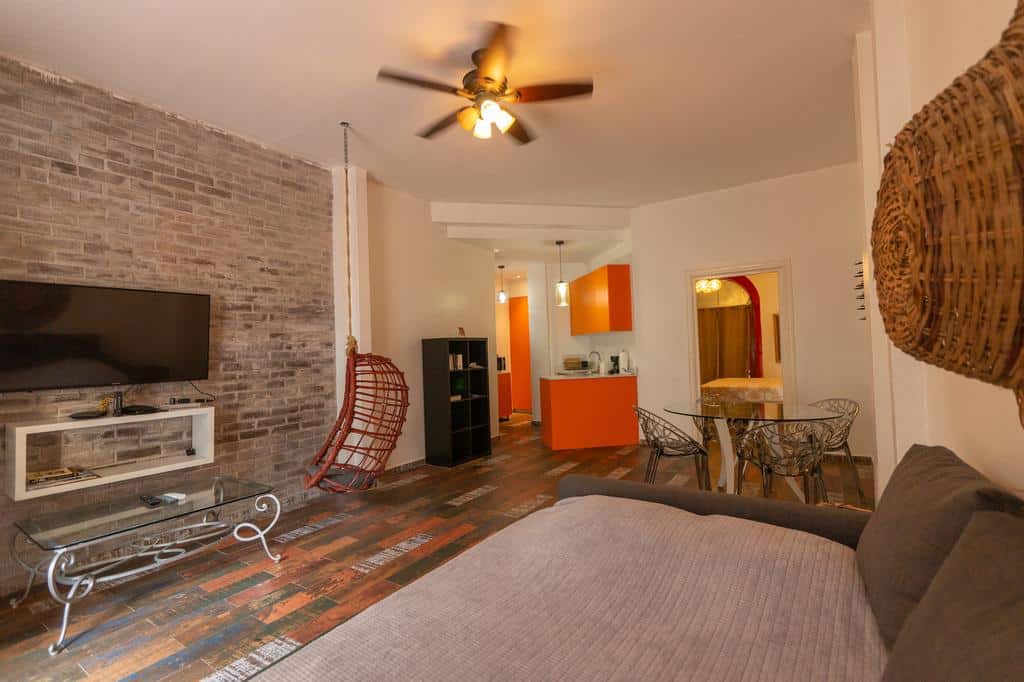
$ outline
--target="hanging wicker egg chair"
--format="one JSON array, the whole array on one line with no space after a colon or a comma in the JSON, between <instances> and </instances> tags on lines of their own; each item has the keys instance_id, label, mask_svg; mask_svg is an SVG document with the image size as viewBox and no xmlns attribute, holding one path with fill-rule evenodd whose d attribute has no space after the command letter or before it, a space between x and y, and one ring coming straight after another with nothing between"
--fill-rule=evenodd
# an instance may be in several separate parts
<instances>
[{"instance_id":1,"label":"hanging wicker egg chair","mask_svg":"<svg viewBox=\"0 0 1024 682\"><path fill-rule=\"evenodd\" d=\"M318 487L330 493L342 493L369 488L384 470L402 432L409 404L409 389L403 374L389 358L371 353L359 353L356 340L352 335L352 303L348 165L348 124L343 122L345 145L345 218L348 294L348 334L345 391L339 415L324 443L306 470L305 488Z\"/></svg>"},{"instance_id":2,"label":"hanging wicker egg chair","mask_svg":"<svg viewBox=\"0 0 1024 682\"><path fill-rule=\"evenodd\" d=\"M367 353L358 353L354 341L350 338L346 367L346 380L344 401L338 417L327 438L308 468L305 483L307 489L316 486L333 494L368 489L383 471L402 431L408 407L408 388L403 374L388 357Z\"/></svg>"}]
</instances>

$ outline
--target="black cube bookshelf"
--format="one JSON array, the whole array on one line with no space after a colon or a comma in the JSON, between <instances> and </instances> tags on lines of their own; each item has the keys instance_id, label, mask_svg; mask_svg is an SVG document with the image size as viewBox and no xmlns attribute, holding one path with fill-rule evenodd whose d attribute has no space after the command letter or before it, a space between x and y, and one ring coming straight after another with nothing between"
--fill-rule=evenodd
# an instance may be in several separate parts
<instances>
[{"instance_id":1,"label":"black cube bookshelf","mask_svg":"<svg viewBox=\"0 0 1024 682\"><path fill-rule=\"evenodd\" d=\"M491 435L488 354L487 338L454 337L422 339L425 437L426 443L426 463L448 467L491 454ZM461 355L461 368L455 359Z\"/></svg>"}]
</instances>

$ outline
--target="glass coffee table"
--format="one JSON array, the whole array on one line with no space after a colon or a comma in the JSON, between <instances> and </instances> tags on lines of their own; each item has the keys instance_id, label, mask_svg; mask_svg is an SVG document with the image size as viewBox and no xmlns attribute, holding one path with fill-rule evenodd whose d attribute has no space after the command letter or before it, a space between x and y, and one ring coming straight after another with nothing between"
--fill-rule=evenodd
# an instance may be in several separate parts
<instances>
[{"instance_id":1,"label":"glass coffee table","mask_svg":"<svg viewBox=\"0 0 1024 682\"><path fill-rule=\"evenodd\" d=\"M15 522L16 530L11 540L11 555L28 573L27 585L23 595L10 601L13 608L27 597L37 577L45 581L53 599L63 606L61 629L56 642L48 648L52 656L64 648L71 605L88 595L96 585L128 578L175 562L198 553L230 533L239 542L259 541L268 557L277 563L282 558L270 551L265 537L280 517L281 505L271 486L222 476L202 483L190 482L150 493L163 499L158 506L148 507L137 494L36 516ZM261 528L251 521L230 522L219 520L220 511L229 504L254 499L255 512L273 514L268 524ZM19 537L28 548L32 546L46 554L40 561L27 561L19 550ZM88 556L104 545L101 558L92 559Z\"/></svg>"}]
</instances>

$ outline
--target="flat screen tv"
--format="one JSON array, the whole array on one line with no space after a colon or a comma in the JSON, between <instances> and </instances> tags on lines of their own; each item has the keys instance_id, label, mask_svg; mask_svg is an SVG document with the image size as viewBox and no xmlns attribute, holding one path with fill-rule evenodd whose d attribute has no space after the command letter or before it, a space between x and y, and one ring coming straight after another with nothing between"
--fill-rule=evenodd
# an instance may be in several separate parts
<instances>
[{"instance_id":1,"label":"flat screen tv","mask_svg":"<svg viewBox=\"0 0 1024 682\"><path fill-rule=\"evenodd\" d=\"M210 308L209 295L0 280L0 392L95 386L124 385L205 379L208 375Z\"/></svg>"}]
</instances>

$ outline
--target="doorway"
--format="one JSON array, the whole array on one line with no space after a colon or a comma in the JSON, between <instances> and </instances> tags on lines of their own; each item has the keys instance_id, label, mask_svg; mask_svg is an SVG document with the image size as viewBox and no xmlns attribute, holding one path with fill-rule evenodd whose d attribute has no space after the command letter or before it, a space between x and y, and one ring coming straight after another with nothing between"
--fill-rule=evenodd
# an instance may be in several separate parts
<instances>
[{"instance_id":1,"label":"doorway","mask_svg":"<svg viewBox=\"0 0 1024 682\"><path fill-rule=\"evenodd\" d=\"M509 298L509 341L513 412L530 415L532 405L530 339L529 326L529 307L527 295Z\"/></svg>"},{"instance_id":2,"label":"doorway","mask_svg":"<svg viewBox=\"0 0 1024 682\"><path fill-rule=\"evenodd\" d=\"M507 434L531 423L532 397L530 318L530 305L528 297L527 274L523 266L499 266L499 274L495 282L496 296L496 346L498 358L499 422L499 433Z\"/></svg>"},{"instance_id":3,"label":"doorway","mask_svg":"<svg viewBox=\"0 0 1024 682\"><path fill-rule=\"evenodd\" d=\"M734 400L783 402L786 398L785 370L783 348L783 327L786 322L780 309L780 272L775 270L696 277L691 284L696 315L698 392L702 396L710 394Z\"/></svg>"}]
</instances>

